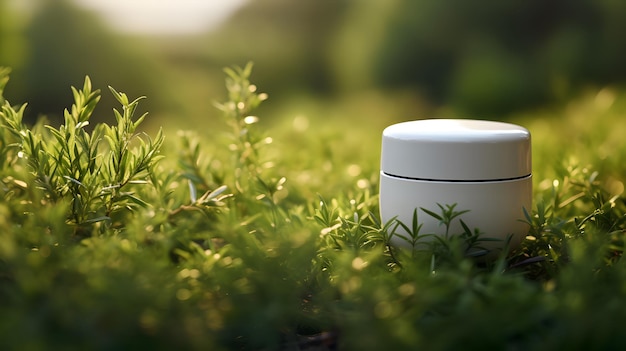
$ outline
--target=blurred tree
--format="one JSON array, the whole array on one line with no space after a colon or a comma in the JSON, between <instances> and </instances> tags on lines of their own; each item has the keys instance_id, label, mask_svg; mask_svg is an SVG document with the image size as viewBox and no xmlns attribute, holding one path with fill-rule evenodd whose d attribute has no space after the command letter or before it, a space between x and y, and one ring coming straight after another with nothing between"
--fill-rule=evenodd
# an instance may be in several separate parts
<instances>
[{"instance_id":1,"label":"blurred tree","mask_svg":"<svg viewBox=\"0 0 626 351\"><path fill-rule=\"evenodd\" d=\"M600 26L600 37L593 38L595 45L593 46L600 51L596 54L597 59L594 68L599 68L598 72L599 78L608 83L626 82L626 55L626 40L624 40L624 33L626 33L626 2L621 0L600 0L596 2L600 8L602 19Z\"/></svg>"},{"instance_id":2,"label":"blurred tree","mask_svg":"<svg viewBox=\"0 0 626 351\"><path fill-rule=\"evenodd\" d=\"M346 1L326 0L254 0L240 10L217 32L209 38L212 59L227 65L242 64L250 60L255 63L255 81L271 93L278 91L301 90L316 93L324 93L334 90L335 84L334 76L329 63L329 47L346 10Z\"/></svg>"},{"instance_id":3,"label":"blurred tree","mask_svg":"<svg viewBox=\"0 0 626 351\"><path fill-rule=\"evenodd\" d=\"M44 114L53 120L60 118L64 108L70 104L72 97L69 85L80 86L86 74L90 76L96 87L106 90L106 85L121 87L131 96L146 95L150 97L144 104L144 109L157 110L162 104L163 98L160 94L158 69L148 55L134 49L131 42L124 42L105 29L93 14L80 10L67 0L43 0L38 2L29 25L24 33L28 48L28 53L22 66L15 69L12 81L20 82L20 85L11 85L7 94L13 102L29 101L27 116L31 121L39 114ZM107 110L107 118L111 118L110 110L117 105L109 93L104 92L102 101L97 111Z\"/></svg>"},{"instance_id":4,"label":"blurred tree","mask_svg":"<svg viewBox=\"0 0 626 351\"><path fill-rule=\"evenodd\" d=\"M626 31L626 6L623 1L611 0L598 1L588 0L518 0L499 2L480 0L469 2L461 0L421 1L399 0L394 13L390 18L382 44L377 51L374 68L375 82L384 87L407 86L425 91L429 97L441 103L451 103L463 111L475 115L495 115L567 97L586 84L605 85L626 82L626 68L622 63L626 58L626 42L620 38Z\"/></svg>"},{"instance_id":5,"label":"blurred tree","mask_svg":"<svg viewBox=\"0 0 626 351\"><path fill-rule=\"evenodd\" d=\"M350 0L320 1L257 0L244 7L224 28L211 38L213 57L218 62L227 64L252 59L257 65L258 82L269 89L345 92L356 89L412 89L438 104L451 105L461 112L470 115L494 117L544 103L566 100L587 84L604 85L626 82L626 68L621 64L626 58L626 42L620 39L626 29L626 3L618 0L555 0L547 2L540 0L514 0L506 2L449 0L432 1L392 0L383 2Z\"/></svg>"},{"instance_id":6,"label":"blurred tree","mask_svg":"<svg viewBox=\"0 0 626 351\"><path fill-rule=\"evenodd\" d=\"M331 63L337 84L341 92L348 92L352 90L371 89L374 84L373 76L371 73L377 53L383 45L387 28L390 22L390 18L396 11L400 0L372 1L346 0L347 9L341 23L332 39L332 45L329 50Z\"/></svg>"},{"instance_id":7,"label":"blurred tree","mask_svg":"<svg viewBox=\"0 0 626 351\"><path fill-rule=\"evenodd\" d=\"M15 2L11 3L7 0L0 0L0 66L5 66L17 68L24 59L25 55L25 43L20 31L26 20L25 16L18 11L15 7Z\"/></svg>"}]
</instances>

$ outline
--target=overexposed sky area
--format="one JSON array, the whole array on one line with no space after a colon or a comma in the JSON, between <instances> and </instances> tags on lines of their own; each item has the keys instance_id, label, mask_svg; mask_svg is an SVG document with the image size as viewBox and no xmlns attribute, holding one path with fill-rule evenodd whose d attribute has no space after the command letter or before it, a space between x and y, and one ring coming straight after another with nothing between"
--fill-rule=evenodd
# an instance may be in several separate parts
<instances>
[{"instance_id":1,"label":"overexposed sky area","mask_svg":"<svg viewBox=\"0 0 626 351\"><path fill-rule=\"evenodd\" d=\"M185 34L193 34L212 29L219 25L249 0L73 0L78 4L87 9L93 10L100 14L106 23L110 25L116 30L134 34L170 34L174 35Z\"/></svg>"}]
</instances>

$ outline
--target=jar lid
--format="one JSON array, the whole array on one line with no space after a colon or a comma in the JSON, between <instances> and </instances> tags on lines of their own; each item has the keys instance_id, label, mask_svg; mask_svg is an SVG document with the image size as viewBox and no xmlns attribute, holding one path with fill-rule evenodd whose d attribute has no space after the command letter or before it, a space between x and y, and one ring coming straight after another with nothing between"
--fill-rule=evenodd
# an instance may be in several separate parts
<instances>
[{"instance_id":1,"label":"jar lid","mask_svg":"<svg viewBox=\"0 0 626 351\"><path fill-rule=\"evenodd\" d=\"M454 181L480 181L513 179L531 175L531 139L530 132L521 126L500 122L477 120L449 119L430 119L405 122L389 126L383 132L381 163L382 171L388 175L412 179Z\"/></svg>"}]
</instances>

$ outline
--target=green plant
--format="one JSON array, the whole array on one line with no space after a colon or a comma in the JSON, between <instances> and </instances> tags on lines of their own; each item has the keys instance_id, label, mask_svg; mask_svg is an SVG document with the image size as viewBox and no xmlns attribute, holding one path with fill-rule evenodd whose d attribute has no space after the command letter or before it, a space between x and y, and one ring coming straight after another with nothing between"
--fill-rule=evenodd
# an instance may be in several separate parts
<instances>
[{"instance_id":1,"label":"green plant","mask_svg":"<svg viewBox=\"0 0 626 351\"><path fill-rule=\"evenodd\" d=\"M166 139L160 130L153 138L139 130L146 114L135 117L141 99L130 99L123 93L110 89L122 107L113 113L115 124L87 125L100 96L87 78L81 89L73 89L75 104L65 112L65 122L57 128L42 120L30 127L21 120L26 105L14 106L2 98L0 143L0 329L6 349L280 349L485 349L613 349L621 346L621 326L613 322L626 316L626 270L623 257L626 210L620 164L613 163L614 173L604 178L592 169L604 167L590 153L577 153L590 167L580 162L540 163L536 169L535 206L524 213L531 230L521 246L490 261L477 260L484 237L461 222L462 233L449 232L464 211L451 204L424 213L440 221L448 233L441 237L423 233L416 209L411 223L379 221L376 176L345 177L341 164L306 172L342 191L309 196L315 189L298 180L303 171L289 161L298 158L298 165L319 165L329 150L310 149L311 159L301 159L301 153L274 145L282 136L268 137L262 130L263 120L252 113L267 97L250 82L252 65L226 70L228 101L216 104L223 113L225 135L185 131ZM542 138L542 128L533 129L540 158L555 139ZM395 234L409 243L410 249L400 249L390 243ZM337 160L355 159L351 149L347 148L332 156ZM7 83L7 70L0 70L0 93ZM313 129L314 137L330 143L332 137Z\"/></svg>"},{"instance_id":2,"label":"green plant","mask_svg":"<svg viewBox=\"0 0 626 351\"><path fill-rule=\"evenodd\" d=\"M75 102L71 109L64 112L65 123L58 128L40 124L30 130L22 121L25 105L15 109L6 102L2 108L2 124L6 132L14 139L14 143L7 144L7 163L23 167L27 174L22 181L40 191L41 202L54 205L65 204L69 207L68 221L75 225L75 234L90 236L92 226L99 224L114 225L125 217L114 218L119 213L131 211L138 206L148 206L145 201L136 196L132 186L147 184L147 175L159 159L159 149L163 141L163 134L159 132L154 141L149 137L146 141L134 133L146 115L132 121L139 99L130 102L125 94L111 90L118 101L122 104L123 112L114 111L118 126L98 125L91 133L86 130L93 111L100 98L99 91L92 91L91 80L87 77L81 91L72 88ZM102 144L106 139L107 145Z\"/></svg>"}]
</instances>

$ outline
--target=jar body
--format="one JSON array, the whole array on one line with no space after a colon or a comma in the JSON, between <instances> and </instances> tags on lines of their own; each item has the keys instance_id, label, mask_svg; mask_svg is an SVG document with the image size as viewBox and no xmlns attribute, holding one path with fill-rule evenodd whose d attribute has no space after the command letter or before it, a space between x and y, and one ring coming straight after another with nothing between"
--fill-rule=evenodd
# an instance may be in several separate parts
<instances>
[{"instance_id":1,"label":"jar body","mask_svg":"<svg viewBox=\"0 0 626 351\"><path fill-rule=\"evenodd\" d=\"M494 238L500 241L481 242L480 246L494 253L503 248L507 238L511 236L510 247L515 249L527 234L529 226L524 220L524 209L531 213L532 191L532 175L510 180L478 181L444 181L411 179L389 175L381 171L380 178L380 207L381 219L384 224L394 218L411 228L414 211L417 210L418 221L422 226L419 234L445 235L445 226L437 219L424 212L421 207L438 214L442 212L438 205L444 206L456 204L455 211L469 211L452 220L448 235L460 234L464 231L459 219L463 221L472 231L479 228L482 238ZM406 241L395 235L390 239L395 246L409 246ZM399 234L407 234L400 225L396 230ZM426 238L425 242L433 239Z\"/></svg>"}]
</instances>

